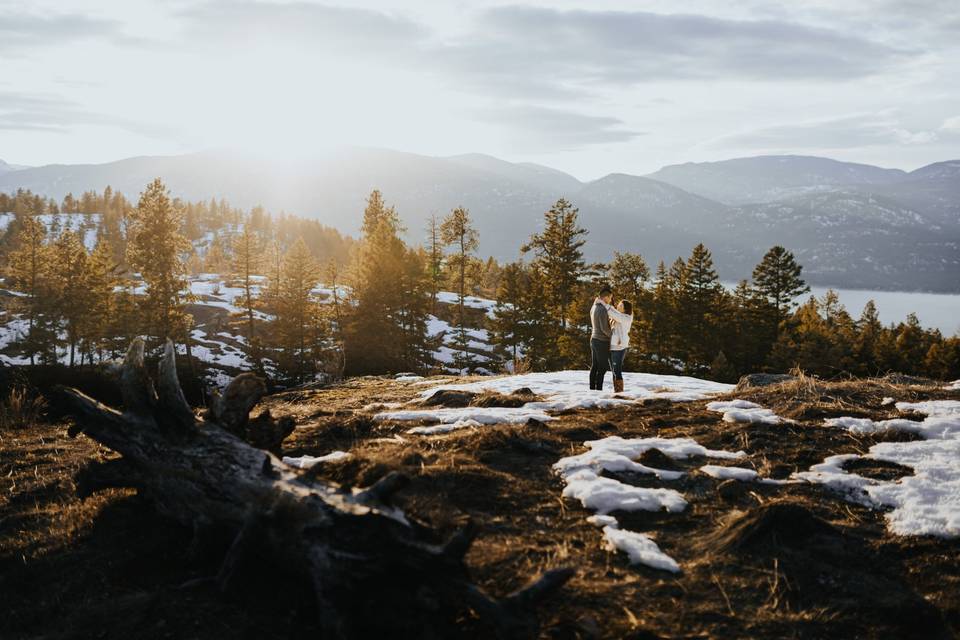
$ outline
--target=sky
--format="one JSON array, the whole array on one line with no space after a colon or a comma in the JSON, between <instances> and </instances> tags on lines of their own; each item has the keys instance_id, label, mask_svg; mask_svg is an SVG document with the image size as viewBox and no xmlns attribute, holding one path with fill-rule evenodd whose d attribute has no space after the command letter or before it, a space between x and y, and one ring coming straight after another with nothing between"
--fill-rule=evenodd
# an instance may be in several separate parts
<instances>
[{"instance_id":1,"label":"sky","mask_svg":"<svg viewBox=\"0 0 960 640\"><path fill-rule=\"evenodd\" d=\"M100 163L138 155L174 154L231 147L272 160L304 157L340 145L376 146L430 155L482 152L510 160L542 163L590 180L612 172L643 174L673 163L781 153L816 155L909 170L936 161L960 158L960 3L955 0L769 0L499 1L355 0L349 3L212 0L0 0L0 158L13 164Z\"/></svg>"}]
</instances>

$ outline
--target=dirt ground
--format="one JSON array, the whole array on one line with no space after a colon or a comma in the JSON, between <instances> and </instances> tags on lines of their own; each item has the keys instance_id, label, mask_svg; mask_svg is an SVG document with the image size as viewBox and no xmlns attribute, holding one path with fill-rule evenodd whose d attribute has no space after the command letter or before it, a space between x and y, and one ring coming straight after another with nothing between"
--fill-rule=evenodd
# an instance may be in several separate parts
<instances>
[{"instance_id":1,"label":"dirt ground","mask_svg":"<svg viewBox=\"0 0 960 640\"><path fill-rule=\"evenodd\" d=\"M411 424L373 422L371 404L411 400L426 387L382 378L362 378L327 388L297 390L268 398L272 413L295 415L299 426L285 444L284 455L322 455L338 449L352 452L351 458L322 466L320 476L348 486L365 486L396 469L413 480L396 501L408 515L449 537L471 519L481 532L466 559L474 580L491 594L505 595L551 567L573 567L578 571L570 583L538 609L543 638L952 638L960 631L960 541L887 534L882 513L852 504L819 485L772 485L718 480L697 472L671 482L626 473L615 476L634 485L671 487L683 493L689 504L684 513L617 513L623 528L646 533L683 568L679 575L628 564L625 554L604 550L601 535L579 503L561 498L563 484L550 468L560 457L584 451L583 441L609 437L690 437L708 448L746 451L748 457L734 464L754 468L766 477L784 478L838 453L861 453L887 435L860 436L822 426L824 417L847 415L887 418L900 414L880 399L960 398L960 392L865 381L825 384L807 379L738 393L798 422L783 425L727 424L703 402L679 403L656 401L612 409L570 411L552 423L467 429L437 436L408 435ZM92 459L112 455L82 436L70 440L60 422L0 433L0 638L249 638L317 637L316 626L300 603L268 598L255 602L235 602L209 589L183 588L184 583L216 571L215 562L191 549L191 531L161 517L133 491L112 490L79 500L74 475ZM890 480L913 472L897 465L860 463L856 473ZM489 637L489 632L464 620L463 637ZM680 469L694 469L706 461L694 458L672 462Z\"/></svg>"}]
</instances>

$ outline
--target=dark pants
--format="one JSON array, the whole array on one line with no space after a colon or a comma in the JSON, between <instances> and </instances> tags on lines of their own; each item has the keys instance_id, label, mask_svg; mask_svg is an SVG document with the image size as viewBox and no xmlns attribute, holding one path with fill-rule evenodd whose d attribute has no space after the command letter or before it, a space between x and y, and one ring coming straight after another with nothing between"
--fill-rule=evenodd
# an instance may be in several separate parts
<instances>
[{"instance_id":1,"label":"dark pants","mask_svg":"<svg viewBox=\"0 0 960 640\"><path fill-rule=\"evenodd\" d=\"M610 342L598 339L591 339L591 353L592 359L590 373L590 389L595 390L601 390L603 385L603 380L610 367Z\"/></svg>"},{"instance_id":2,"label":"dark pants","mask_svg":"<svg viewBox=\"0 0 960 640\"><path fill-rule=\"evenodd\" d=\"M616 380L623 380L623 365L627 351L627 349L622 349L620 350L610 350L610 357L611 367L613 374L613 378Z\"/></svg>"}]
</instances>

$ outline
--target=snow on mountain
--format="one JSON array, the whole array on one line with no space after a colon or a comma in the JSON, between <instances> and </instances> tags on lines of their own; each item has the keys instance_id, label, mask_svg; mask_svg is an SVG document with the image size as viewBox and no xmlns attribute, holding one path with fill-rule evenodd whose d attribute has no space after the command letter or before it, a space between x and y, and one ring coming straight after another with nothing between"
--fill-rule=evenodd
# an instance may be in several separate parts
<instances>
[{"instance_id":1,"label":"snow on mountain","mask_svg":"<svg viewBox=\"0 0 960 640\"><path fill-rule=\"evenodd\" d=\"M668 166L646 177L616 173L588 183L546 166L509 162L481 154L435 157L386 150L353 148L302 162L268 163L253 158L214 152L178 156L132 158L102 165L53 165L0 173L0 190L11 191L21 187L56 198L109 184L133 199L153 177L162 176L174 195L193 200L225 198L238 207L262 206L313 217L346 233L357 233L365 197L376 187L401 215L410 242L420 242L430 215L441 215L460 205L469 209L480 236L480 253L504 260L515 260L519 246L542 226L542 215L558 198L567 197L580 211L580 223L591 233L584 248L588 260L607 261L615 250L641 253L651 265L687 255L697 242L706 242L724 279L746 278L769 246L782 243L797 254L818 259L818 264L803 264L812 284L851 288L858 287L956 292L957 280L948 273L960 254L960 160L938 163L910 172L806 156L770 156ZM805 231L798 234L786 209L804 212ZM837 227L859 222L864 232L836 237Z\"/></svg>"},{"instance_id":2,"label":"snow on mountain","mask_svg":"<svg viewBox=\"0 0 960 640\"><path fill-rule=\"evenodd\" d=\"M759 156L714 162L688 163L667 166L648 176L715 200L732 205L759 202L767 202L806 192L828 189L834 186L860 184L870 185L894 183L908 175L900 169L886 169L862 164L842 162L826 158L806 156Z\"/></svg>"}]
</instances>

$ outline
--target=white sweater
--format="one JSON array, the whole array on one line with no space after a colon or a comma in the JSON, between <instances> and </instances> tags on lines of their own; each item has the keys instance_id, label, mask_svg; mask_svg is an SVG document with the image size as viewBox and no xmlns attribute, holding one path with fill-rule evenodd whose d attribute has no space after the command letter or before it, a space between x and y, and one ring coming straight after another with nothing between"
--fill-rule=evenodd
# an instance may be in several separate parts
<instances>
[{"instance_id":1,"label":"white sweater","mask_svg":"<svg viewBox=\"0 0 960 640\"><path fill-rule=\"evenodd\" d=\"M632 314L626 314L619 311L614 307L608 305L606 308L610 319L612 332L611 336L610 351L626 350L629 346L629 334L633 319Z\"/></svg>"}]
</instances>

